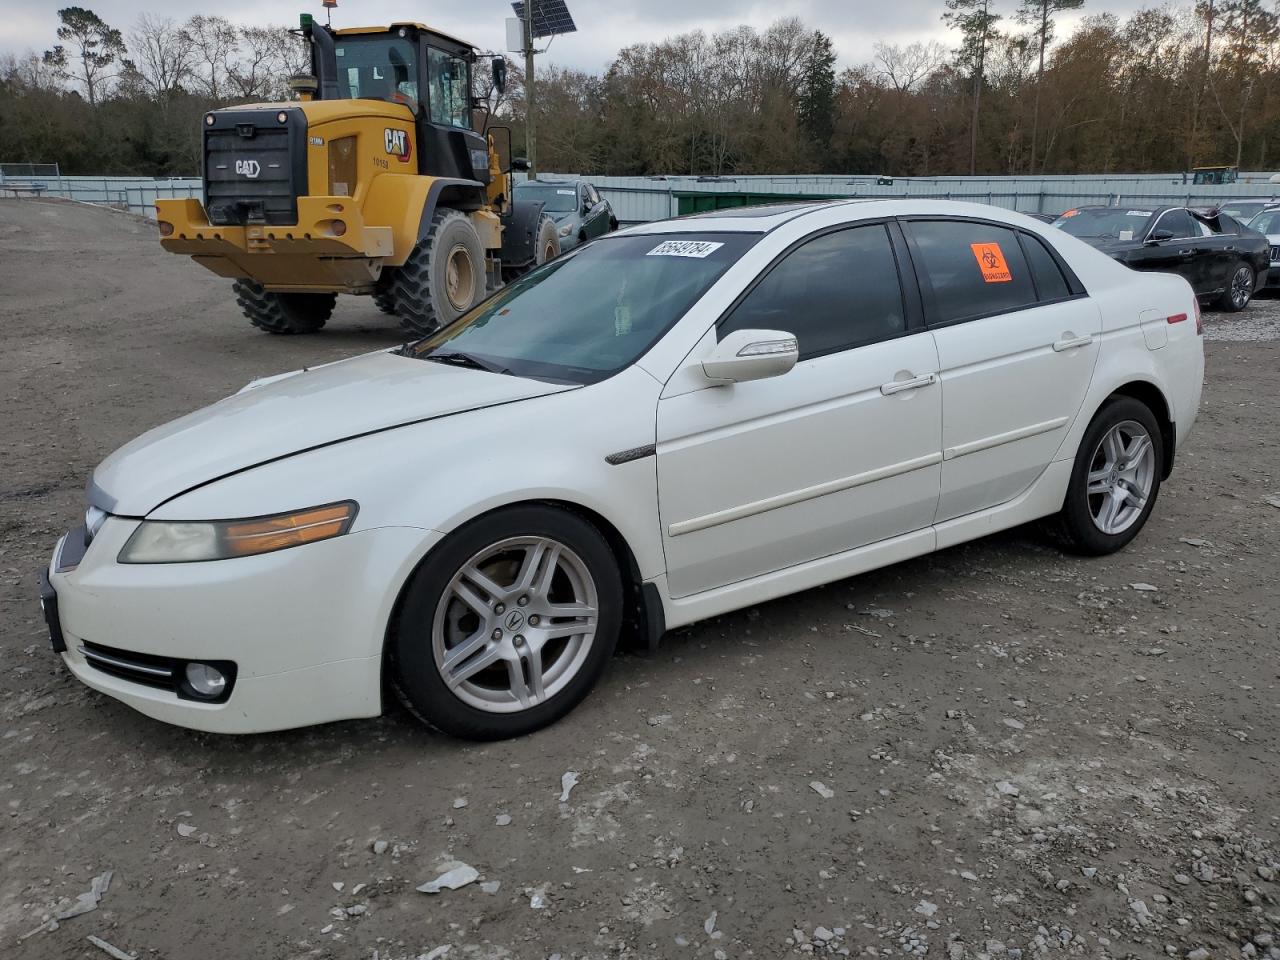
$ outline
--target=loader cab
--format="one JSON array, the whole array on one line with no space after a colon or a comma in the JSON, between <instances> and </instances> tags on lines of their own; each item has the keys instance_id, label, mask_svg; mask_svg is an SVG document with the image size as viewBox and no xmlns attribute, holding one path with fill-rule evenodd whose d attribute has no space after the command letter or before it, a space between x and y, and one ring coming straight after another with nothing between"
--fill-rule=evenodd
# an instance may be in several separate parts
<instances>
[{"instance_id":1,"label":"loader cab","mask_svg":"<svg viewBox=\"0 0 1280 960\"><path fill-rule=\"evenodd\" d=\"M415 117L416 144L388 142L387 151L411 151L416 154L416 173L488 183L490 179L487 139L472 129L472 71L477 57L471 45L417 23L397 23L388 28L355 28L332 31L325 26L304 24L302 33L310 39L318 99L373 99L404 105Z\"/></svg>"}]
</instances>

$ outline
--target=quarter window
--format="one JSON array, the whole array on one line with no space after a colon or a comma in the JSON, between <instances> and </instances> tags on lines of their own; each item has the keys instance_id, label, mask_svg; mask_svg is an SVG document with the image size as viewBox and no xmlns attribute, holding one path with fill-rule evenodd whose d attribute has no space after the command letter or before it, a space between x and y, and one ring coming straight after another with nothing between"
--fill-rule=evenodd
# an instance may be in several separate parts
<instances>
[{"instance_id":1,"label":"quarter window","mask_svg":"<svg viewBox=\"0 0 1280 960\"><path fill-rule=\"evenodd\" d=\"M719 338L740 329L768 329L790 332L797 337L802 360L903 333L907 326L895 256L884 224L842 230L810 240L789 254L771 270L720 325Z\"/></svg>"},{"instance_id":2,"label":"quarter window","mask_svg":"<svg viewBox=\"0 0 1280 960\"><path fill-rule=\"evenodd\" d=\"M1053 301L1070 297L1069 286L1058 264L1040 239L1031 234L1021 234L1023 248L1034 278L1040 301Z\"/></svg>"},{"instance_id":3,"label":"quarter window","mask_svg":"<svg viewBox=\"0 0 1280 960\"><path fill-rule=\"evenodd\" d=\"M921 262L917 264L927 293L931 293L930 320L935 323L948 323L1000 313L1034 305L1037 300L1029 267L1013 230L984 223L948 220L944 221L914 221L907 224Z\"/></svg>"}]
</instances>

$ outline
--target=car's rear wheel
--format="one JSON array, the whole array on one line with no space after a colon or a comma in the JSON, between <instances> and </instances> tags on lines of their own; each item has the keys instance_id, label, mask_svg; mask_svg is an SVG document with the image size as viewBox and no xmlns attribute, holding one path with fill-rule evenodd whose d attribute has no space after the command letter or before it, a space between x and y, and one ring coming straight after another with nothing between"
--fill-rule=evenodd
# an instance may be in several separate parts
<instances>
[{"instance_id":1,"label":"car's rear wheel","mask_svg":"<svg viewBox=\"0 0 1280 960\"><path fill-rule=\"evenodd\" d=\"M1080 553L1103 555L1119 550L1135 537L1147 521L1159 494L1163 459L1162 438L1157 421L1148 407L1134 398L1118 396L1105 403L1084 434L1076 458L1066 498L1058 519L1061 532L1068 545Z\"/></svg>"},{"instance_id":2,"label":"car's rear wheel","mask_svg":"<svg viewBox=\"0 0 1280 960\"><path fill-rule=\"evenodd\" d=\"M1227 288L1218 302L1221 309L1231 312L1238 312L1244 309L1249 303L1253 295L1256 284L1256 276L1253 267L1247 263L1240 261L1233 270Z\"/></svg>"},{"instance_id":3,"label":"car's rear wheel","mask_svg":"<svg viewBox=\"0 0 1280 960\"><path fill-rule=\"evenodd\" d=\"M548 507L531 505L505 509L483 517L447 538L418 569L408 587L393 640L394 682L403 702L422 720L448 733L474 739L499 739L527 733L557 720L588 695L616 646L622 615L622 586L618 566L605 539L594 526L577 515Z\"/></svg>"}]
</instances>

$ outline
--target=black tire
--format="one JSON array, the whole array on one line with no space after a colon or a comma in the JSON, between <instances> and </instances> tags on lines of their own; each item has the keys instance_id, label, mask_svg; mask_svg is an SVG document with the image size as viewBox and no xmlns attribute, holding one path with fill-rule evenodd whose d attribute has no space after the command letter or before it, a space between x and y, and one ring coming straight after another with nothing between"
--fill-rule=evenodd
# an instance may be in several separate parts
<instances>
[{"instance_id":1,"label":"black tire","mask_svg":"<svg viewBox=\"0 0 1280 960\"><path fill-rule=\"evenodd\" d=\"M561 251L557 229L554 222L550 217L544 216L540 222L535 245L535 265L540 265L558 256Z\"/></svg>"},{"instance_id":2,"label":"black tire","mask_svg":"<svg viewBox=\"0 0 1280 960\"><path fill-rule=\"evenodd\" d=\"M394 304L394 312L408 329L425 336L450 323L486 296L486 272L485 253L477 232L467 216L459 211L445 208L435 211L428 235L416 246L404 264L396 269L387 289ZM448 291L449 262L451 256L463 257L471 278L458 277L460 287L454 291L458 302L451 301Z\"/></svg>"},{"instance_id":3,"label":"black tire","mask_svg":"<svg viewBox=\"0 0 1280 960\"><path fill-rule=\"evenodd\" d=\"M386 314L396 316L396 302L394 297L387 288L380 288L374 292L373 297L374 302L380 311Z\"/></svg>"},{"instance_id":4,"label":"black tire","mask_svg":"<svg viewBox=\"0 0 1280 960\"><path fill-rule=\"evenodd\" d=\"M609 232L613 232L617 231L619 227L619 222L615 219L611 218L609 226Z\"/></svg>"},{"instance_id":5,"label":"black tire","mask_svg":"<svg viewBox=\"0 0 1280 960\"><path fill-rule=\"evenodd\" d=\"M1068 549L1081 554L1099 556L1116 552L1133 540L1145 525L1158 498L1164 462L1163 440L1159 425L1152 411L1142 401L1126 396L1116 396L1108 400L1097 413L1085 432L1080 444L1063 506L1056 519L1056 531ZM1116 534L1105 533L1095 522L1087 490L1091 470L1103 439L1114 427L1125 422L1136 422L1142 426L1150 437L1154 456L1154 465L1151 490L1141 511L1127 528Z\"/></svg>"},{"instance_id":6,"label":"black tire","mask_svg":"<svg viewBox=\"0 0 1280 960\"><path fill-rule=\"evenodd\" d=\"M1241 259L1232 269L1227 286L1216 305L1222 310L1228 312L1240 312L1246 308L1256 291L1257 276L1252 266Z\"/></svg>"},{"instance_id":7,"label":"black tire","mask_svg":"<svg viewBox=\"0 0 1280 960\"><path fill-rule=\"evenodd\" d=\"M255 327L272 334L285 335L313 333L323 328L333 311L336 301L336 293L278 293L266 291L261 284L248 280L236 280L233 285L237 301L245 315Z\"/></svg>"},{"instance_id":8,"label":"black tire","mask_svg":"<svg viewBox=\"0 0 1280 960\"><path fill-rule=\"evenodd\" d=\"M615 650L622 621L624 597L619 567L606 540L590 522L568 511L535 505L525 505L494 511L453 533L434 549L409 580L389 648L392 684L401 701L420 720L451 735L478 740L497 740L523 735L557 721L587 696ZM507 713L491 712L468 704L450 689L442 677L433 652L432 632L437 610L453 577L469 560L489 546L514 537L546 537L565 545L581 559L594 582L598 604L596 635L577 673L557 692L535 706Z\"/></svg>"}]
</instances>

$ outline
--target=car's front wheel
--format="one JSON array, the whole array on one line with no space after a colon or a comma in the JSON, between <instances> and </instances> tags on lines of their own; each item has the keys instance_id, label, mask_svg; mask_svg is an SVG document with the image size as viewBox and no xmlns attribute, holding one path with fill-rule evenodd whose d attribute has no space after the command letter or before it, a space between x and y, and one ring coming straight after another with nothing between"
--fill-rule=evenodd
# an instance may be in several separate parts
<instances>
[{"instance_id":1,"label":"car's front wheel","mask_svg":"<svg viewBox=\"0 0 1280 960\"><path fill-rule=\"evenodd\" d=\"M1252 266L1242 261L1233 270L1228 285L1221 298L1219 304L1222 309L1231 312L1238 312L1244 310L1249 303L1253 295L1256 283L1256 276Z\"/></svg>"},{"instance_id":2,"label":"car's front wheel","mask_svg":"<svg viewBox=\"0 0 1280 960\"><path fill-rule=\"evenodd\" d=\"M528 733L562 717L588 694L614 650L621 625L623 594L619 569L608 543L594 526L574 513L532 504L496 511L451 534L418 569L408 587L393 639L394 681L402 700L420 719L450 734L475 739L499 739Z\"/></svg>"},{"instance_id":3,"label":"car's front wheel","mask_svg":"<svg viewBox=\"0 0 1280 960\"><path fill-rule=\"evenodd\" d=\"M1162 438L1156 418L1145 404L1129 396L1116 396L1105 403L1087 429L1080 444L1064 504L1058 518L1061 531L1068 545L1082 554L1103 555L1117 551L1131 541L1143 527L1153 508L1160 488L1163 457Z\"/></svg>"}]
</instances>

